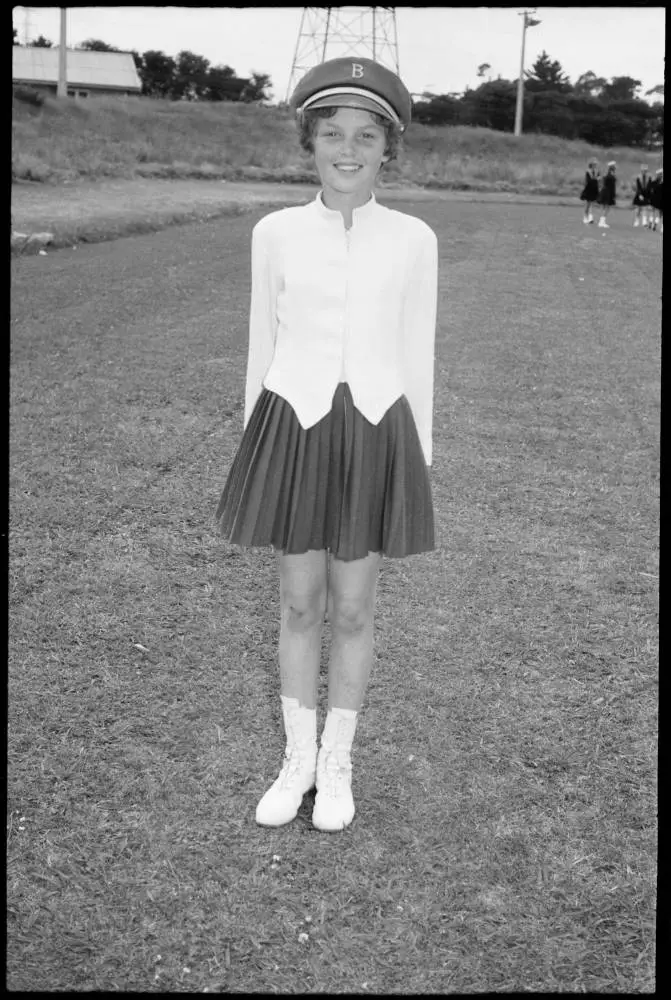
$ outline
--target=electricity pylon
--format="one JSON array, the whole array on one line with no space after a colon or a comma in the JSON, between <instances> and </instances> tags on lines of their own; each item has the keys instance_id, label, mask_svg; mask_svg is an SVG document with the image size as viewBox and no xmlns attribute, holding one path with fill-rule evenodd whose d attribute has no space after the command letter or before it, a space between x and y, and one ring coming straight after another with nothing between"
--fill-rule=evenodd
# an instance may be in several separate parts
<instances>
[{"instance_id":1,"label":"electricity pylon","mask_svg":"<svg viewBox=\"0 0 671 1000\"><path fill-rule=\"evenodd\" d=\"M352 55L370 58L399 74L398 44L395 7L304 7L286 96L287 102L298 80L312 67L328 59Z\"/></svg>"}]
</instances>

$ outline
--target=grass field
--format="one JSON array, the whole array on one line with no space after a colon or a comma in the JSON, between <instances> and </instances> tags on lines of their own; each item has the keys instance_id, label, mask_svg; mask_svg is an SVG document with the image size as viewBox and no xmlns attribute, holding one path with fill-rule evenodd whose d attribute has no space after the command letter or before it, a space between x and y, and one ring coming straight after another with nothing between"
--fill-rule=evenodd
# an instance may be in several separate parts
<instances>
[{"instance_id":1,"label":"grass field","mask_svg":"<svg viewBox=\"0 0 671 1000\"><path fill-rule=\"evenodd\" d=\"M39 110L14 99L12 138L12 179L60 184L107 178L155 178L313 183L316 178L310 158L299 150L294 122L286 109L228 103L199 103L93 97L83 101L49 99ZM632 182L643 160L653 173L661 163L661 153L623 147L602 148L545 135L527 134L521 136L475 127L432 127L413 124L405 136L403 154L383 171L382 182L392 186L416 186L440 189L531 193L577 197L582 189L587 160L594 155L604 168L608 160L617 160L621 195L629 201L633 195Z\"/></svg>"},{"instance_id":2,"label":"grass field","mask_svg":"<svg viewBox=\"0 0 671 1000\"><path fill-rule=\"evenodd\" d=\"M445 993L512 992L653 992L655 984L656 791L661 239L616 219L608 232L582 226L575 208L412 201L394 204L429 221L439 236L441 262L432 478L439 545L434 553L382 564L376 624L376 660L354 752L355 821L339 836L313 830L308 798L294 824L277 831L255 827L255 803L276 773L283 748L276 655L279 610L275 559L269 550L236 550L215 536L212 517L241 430L251 228L262 212L13 261L10 458L10 611L7 988L14 991Z\"/></svg>"}]
</instances>

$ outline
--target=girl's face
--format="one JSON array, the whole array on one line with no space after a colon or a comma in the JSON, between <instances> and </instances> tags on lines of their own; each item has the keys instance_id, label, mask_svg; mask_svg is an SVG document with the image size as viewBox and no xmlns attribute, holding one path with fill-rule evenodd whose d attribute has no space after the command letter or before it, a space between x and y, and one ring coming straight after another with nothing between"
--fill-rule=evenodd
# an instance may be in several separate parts
<instances>
[{"instance_id":1,"label":"girl's face","mask_svg":"<svg viewBox=\"0 0 671 1000\"><path fill-rule=\"evenodd\" d=\"M384 155L386 140L384 128L378 124L369 112L359 109L343 107L338 109L332 118L320 118L317 122L313 139L315 164L326 194L330 193L351 198L363 204L369 199L379 168L389 158Z\"/></svg>"}]
</instances>

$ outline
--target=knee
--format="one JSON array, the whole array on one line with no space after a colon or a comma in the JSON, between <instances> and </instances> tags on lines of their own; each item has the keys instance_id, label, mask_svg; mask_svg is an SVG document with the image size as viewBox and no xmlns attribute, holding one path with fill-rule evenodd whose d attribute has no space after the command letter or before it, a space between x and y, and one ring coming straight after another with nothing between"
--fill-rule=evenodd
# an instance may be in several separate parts
<instances>
[{"instance_id":1,"label":"knee","mask_svg":"<svg viewBox=\"0 0 671 1000\"><path fill-rule=\"evenodd\" d=\"M333 630L341 633L354 634L360 633L372 625L373 609L368 601L336 600L329 601L329 620Z\"/></svg>"},{"instance_id":2,"label":"knee","mask_svg":"<svg viewBox=\"0 0 671 1000\"><path fill-rule=\"evenodd\" d=\"M305 632L323 624L326 608L326 595L320 592L304 595L289 594L284 596L282 603L283 620L292 632Z\"/></svg>"}]
</instances>

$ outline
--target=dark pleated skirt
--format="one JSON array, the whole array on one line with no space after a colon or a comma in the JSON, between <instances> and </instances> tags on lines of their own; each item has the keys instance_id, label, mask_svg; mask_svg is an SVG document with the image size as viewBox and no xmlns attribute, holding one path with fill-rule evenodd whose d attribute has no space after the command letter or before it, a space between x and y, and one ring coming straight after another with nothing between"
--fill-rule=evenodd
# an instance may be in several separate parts
<instances>
[{"instance_id":1,"label":"dark pleated skirt","mask_svg":"<svg viewBox=\"0 0 671 1000\"><path fill-rule=\"evenodd\" d=\"M302 428L291 405L279 395L264 388L255 405L230 468L216 514L220 533L232 543L249 546L271 546L289 555L328 548L336 558L351 561L377 551L388 557L401 557L434 549L434 518L429 474L409 402L402 395L375 426L355 408L349 386L341 381L334 393L331 412L308 430Z\"/></svg>"},{"instance_id":2,"label":"dark pleated skirt","mask_svg":"<svg viewBox=\"0 0 671 1000\"><path fill-rule=\"evenodd\" d=\"M597 201L599 192L598 181L589 181L584 187L580 195L580 199L591 203Z\"/></svg>"}]
</instances>

